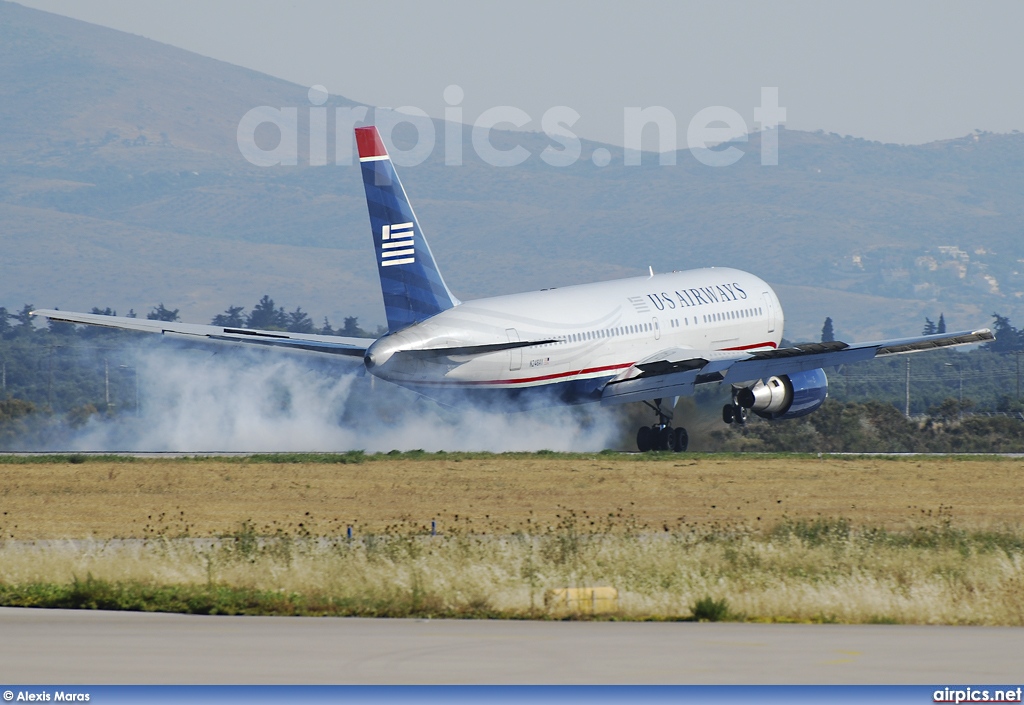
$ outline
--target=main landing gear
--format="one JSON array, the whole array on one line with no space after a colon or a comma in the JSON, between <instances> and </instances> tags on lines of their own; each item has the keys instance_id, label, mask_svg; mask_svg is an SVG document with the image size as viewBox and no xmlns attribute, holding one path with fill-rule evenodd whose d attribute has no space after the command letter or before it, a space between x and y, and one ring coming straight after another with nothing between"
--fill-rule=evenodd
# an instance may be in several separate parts
<instances>
[{"instance_id":1,"label":"main landing gear","mask_svg":"<svg viewBox=\"0 0 1024 705\"><path fill-rule=\"evenodd\" d=\"M643 402L653 409L658 416L658 420L654 425L641 427L637 434L637 447L640 452L646 452L651 450L681 452L685 451L688 446L688 434L683 427L672 428L670 424L672 417L672 409L662 406L662 399L655 399L654 404Z\"/></svg>"},{"instance_id":2,"label":"main landing gear","mask_svg":"<svg viewBox=\"0 0 1024 705\"><path fill-rule=\"evenodd\" d=\"M731 424L735 423L739 425L745 424L747 419L748 409L741 406L737 400L738 389L733 388L732 403L724 405L722 411L722 419L725 424Z\"/></svg>"}]
</instances>

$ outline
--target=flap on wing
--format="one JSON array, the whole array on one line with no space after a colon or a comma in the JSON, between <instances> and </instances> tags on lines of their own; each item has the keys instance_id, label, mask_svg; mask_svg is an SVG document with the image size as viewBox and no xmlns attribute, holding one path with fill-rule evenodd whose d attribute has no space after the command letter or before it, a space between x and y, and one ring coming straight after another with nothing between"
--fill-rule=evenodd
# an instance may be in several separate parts
<instances>
[{"instance_id":1,"label":"flap on wing","mask_svg":"<svg viewBox=\"0 0 1024 705\"><path fill-rule=\"evenodd\" d=\"M677 348L664 350L635 364L606 385L602 392L602 403L609 404L622 403L669 397L693 395L694 385L722 381L725 372L738 360L748 356L746 352L732 351L711 351Z\"/></svg>"},{"instance_id":2,"label":"flap on wing","mask_svg":"<svg viewBox=\"0 0 1024 705\"><path fill-rule=\"evenodd\" d=\"M692 369L655 375L626 378L614 380L605 385L601 399L602 404L616 404L679 396L691 396L700 370Z\"/></svg>"},{"instance_id":3,"label":"flap on wing","mask_svg":"<svg viewBox=\"0 0 1024 705\"><path fill-rule=\"evenodd\" d=\"M111 328L205 339L209 341L254 344L329 354L362 357L369 346L375 340L370 339L247 329L102 315L68 312L56 310L40 309L31 313L56 321L78 324L101 326Z\"/></svg>"},{"instance_id":4,"label":"flap on wing","mask_svg":"<svg viewBox=\"0 0 1024 705\"><path fill-rule=\"evenodd\" d=\"M647 377L672 373L677 372L685 372L694 370L698 370L707 364L709 360L699 357L695 357L677 361L663 360L657 360L650 362L637 363L635 367L641 371L641 377Z\"/></svg>"},{"instance_id":5,"label":"flap on wing","mask_svg":"<svg viewBox=\"0 0 1024 705\"><path fill-rule=\"evenodd\" d=\"M876 354L876 348L853 347L839 342L831 344L815 344L796 346L767 352L778 354L755 353L748 359L737 361L725 374L725 380L735 383L751 380L762 379L782 374L799 372L861 361L873 358ZM830 349L820 350L824 345L829 345Z\"/></svg>"},{"instance_id":6,"label":"flap on wing","mask_svg":"<svg viewBox=\"0 0 1024 705\"><path fill-rule=\"evenodd\" d=\"M908 353L993 340L994 336L988 328L982 330L853 344L841 342L809 343L778 349L753 352L713 351L670 349L637 363L605 386L602 395L602 403L621 403L693 394L695 385L722 381L738 383L780 375L851 363L886 355Z\"/></svg>"},{"instance_id":7,"label":"flap on wing","mask_svg":"<svg viewBox=\"0 0 1024 705\"><path fill-rule=\"evenodd\" d=\"M780 375L857 362L880 356L917 352L945 347L983 342L995 339L989 328L980 330L852 344L839 342L802 344L787 348L751 353L749 358L735 362L725 375L725 380L734 383Z\"/></svg>"}]
</instances>

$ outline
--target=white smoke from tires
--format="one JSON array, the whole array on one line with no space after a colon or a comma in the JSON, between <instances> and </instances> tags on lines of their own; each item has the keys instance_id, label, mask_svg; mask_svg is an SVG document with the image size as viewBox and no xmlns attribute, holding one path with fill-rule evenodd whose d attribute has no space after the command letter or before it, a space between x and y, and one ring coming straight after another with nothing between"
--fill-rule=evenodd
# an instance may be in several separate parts
<instances>
[{"instance_id":1,"label":"white smoke from tires","mask_svg":"<svg viewBox=\"0 0 1024 705\"><path fill-rule=\"evenodd\" d=\"M294 355L251 349L179 349L162 341L139 348L135 362L138 378L139 407L135 415L124 409L112 418L95 417L70 440L71 451L274 452L340 452L359 449L369 452L422 449L428 451L597 451L613 445L617 432L613 414L595 405L510 412L506 406L496 405L483 409L468 402L446 407L361 373L361 361Z\"/></svg>"}]
</instances>

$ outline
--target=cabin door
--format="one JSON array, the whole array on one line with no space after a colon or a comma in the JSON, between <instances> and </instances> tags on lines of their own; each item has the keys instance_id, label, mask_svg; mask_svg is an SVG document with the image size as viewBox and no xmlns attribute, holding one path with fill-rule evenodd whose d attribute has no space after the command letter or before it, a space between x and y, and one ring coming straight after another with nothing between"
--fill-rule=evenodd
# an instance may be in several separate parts
<instances>
[{"instance_id":1,"label":"cabin door","mask_svg":"<svg viewBox=\"0 0 1024 705\"><path fill-rule=\"evenodd\" d=\"M509 349L509 371L519 371L522 366L522 348L518 348ZM508 328L506 332L510 343L517 343L521 341L518 333L515 328Z\"/></svg>"}]
</instances>

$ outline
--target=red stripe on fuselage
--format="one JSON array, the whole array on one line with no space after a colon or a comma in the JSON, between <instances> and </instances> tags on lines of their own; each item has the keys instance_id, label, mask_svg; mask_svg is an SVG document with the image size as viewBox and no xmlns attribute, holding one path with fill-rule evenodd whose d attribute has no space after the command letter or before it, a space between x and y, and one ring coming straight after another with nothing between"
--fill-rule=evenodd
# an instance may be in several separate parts
<instances>
[{"instance_id":1,"label":"red stripe on fuselage","mask_svg":"<svg viewBox=\"0 0 1024 705\"><path fill-rule=\"evenodd\" d=\"M416 382L417 385L466 385L470 386L526 384L536 382L608 371L620 370L632 366L633 362L585 369L577 371L572 371L519 379L496 380L444 381L428 381Z\"/></svg>"},{"instance_id":2,"label":"red stripe on fuselage","mask_svg":"<svg viewBox=\"0 0 1024 705\"><path fill-rule=\"evenodd\" d=\"M443 386L481 386L504 385L519 385L609 371L621 370L630 367L635 363L631 362L585 369L578 371L572 371L519 379L496 380L444 381L424 381L415 383L420 385ZM724 349L721 351L742 351L766 347L777 348L777 344L771 341L761 343Z\"/></svg>"},{"instance_id":3,"label":"red stripe on fuselage","mask_svg":"<svg viewBox=\"0 0 1024 705\"><path fill-rule=\"evenodd\" d=\"M776 350L777 346L776 342L768 341L760 343L749 345L726 348L723 348L722 351L744 351L764 347L770 347Z\"/></svg>"}]
</instances>

